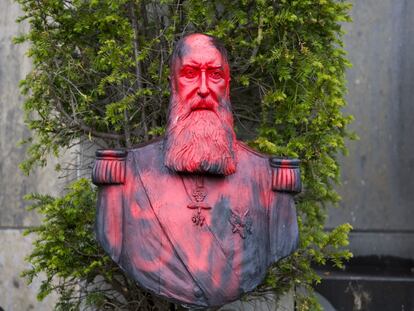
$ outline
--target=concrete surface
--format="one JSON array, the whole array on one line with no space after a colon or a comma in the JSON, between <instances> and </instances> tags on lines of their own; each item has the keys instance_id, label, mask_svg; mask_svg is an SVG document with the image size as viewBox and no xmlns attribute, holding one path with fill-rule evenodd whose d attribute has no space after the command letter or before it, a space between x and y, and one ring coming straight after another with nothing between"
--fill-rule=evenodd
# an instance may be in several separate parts
<instances>
[{"instance_id":1,"label":"concrete surface","mask_svg":"<svg viewBox=\"0 0 414 311\"><path fill-rule=\"evenodd\" d=\"M381 255L400 256L407 258L414 258L414 181L412 177L414 173L414 105L413 101L414 81L414 0L367 0L365 1L353 1L352 17L354 23L344 25L347 32L345 39L346 48L353 66L347 74L349 93L347 97L349 105L345 112L355 115L355 121L350 127L359 135L360 140L349 143L349 156L341 159L342 165L342 186L337 187L342 197L341 209L330 209L329 228L345 222L350 222L354 227L350 247L356 256L361 255L376 254L379 250Z\"/></svg>"},{"instance_id":2,"label":"concrete surface","mask_svg":"<svg viewBox=\"0 0 414 311\"><path fill-rule=\"evenodd\" d=\"M1 247L0 254L0 307L7 311L36 311L41 310L45 311L52 310L55 299L54 295L47 296L42 302L36 300L37 290L41 283L41 278L35 279L33 283L28 286L25 280L20 277L21 272L25 269L30 268L29 264L23 260L28 255L35 236L22 237L22 230L12 229L4 229L0 231L0 243Z\"/></svg>"}]
</instances>

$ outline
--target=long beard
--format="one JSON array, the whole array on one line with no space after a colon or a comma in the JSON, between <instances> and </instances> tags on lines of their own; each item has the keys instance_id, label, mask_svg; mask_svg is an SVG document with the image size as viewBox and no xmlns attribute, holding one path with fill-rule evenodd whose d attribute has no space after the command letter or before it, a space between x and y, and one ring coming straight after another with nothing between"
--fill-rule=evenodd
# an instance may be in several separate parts
<instances>
[{"instance_id":1,"label":"long beard","mask_svg":"<svg viewBox=\"0 0 414 311\"><path fill-rule=\"evenodd\" d=\"M209 110L179 111L178 107L182 106L172 102L166 137L164 164L169 168L177 172L200 173L227 175L233 174L236 170L235 139L235 135L233 127L231 111L229 109L229 103L225 103L226 108L222 108L215 110Z\"/></svg>"}]
</instances>

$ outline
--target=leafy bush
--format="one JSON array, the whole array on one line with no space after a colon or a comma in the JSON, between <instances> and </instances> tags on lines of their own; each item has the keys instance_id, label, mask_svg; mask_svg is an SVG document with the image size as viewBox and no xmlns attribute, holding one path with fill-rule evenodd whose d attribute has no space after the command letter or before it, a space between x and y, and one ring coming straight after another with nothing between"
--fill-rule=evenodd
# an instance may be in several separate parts
<instances>
[{"instance_id":1,"label":"leafy bush","mask_svg":"<svg viewBox=\"0 0 414 311\"><path fill-rule=\"evenodd\" d=\"M229 51L232 74L231 94L238 136L262 152L300 158L304 192L298 199L300 234L300 247L298 251L273 267L261 289L272 288L280 294L295 285L311 292L312 285L320 280L310 265L331 261L338 267L352 255L341 247L347 245L350 225L345 224L329 232L323 231L327 204L338 203L339 197L332 186L339 181L338 152L346 152L344 140L352 137L345 128L353 118L342 115L341 108L345 106L345 69L349 65L342 47L342 23L349 21L349 3L333 0L236 0L232 1L172 0L155 1L151 0L88 1L68 0L18 0L24 12L20 20L27 20L31 27L28 33L16 38L16 42L31 42L29 54L33 62L33 70L21 83L22 92L27 96L25 107L27 124L34 134L29 142L28 159L20 166L28 174L33 167L45 165L47 155L56 154L68 147L90 141L102 147L129 147L163 134L169 94L168 81L168 62L174 43L187 32L205 32L221 39ZM72 185L62 198L34 195L35 206L45 217L44 223L29 232L36 232L39 236L29 260L34 267L24 273L31 279L41 271L46 272L47 278L40 291L39 299L56 289L61 295L57 307L66 310L88 304L110 309L123 308L135 309L168 308L168 304L137 289L135 284L126 278L97 245L93 234L94 190L86 180L80 180ZM312 295L298 297L298 310L319 309Z\"/></svg>"}]
</instances>

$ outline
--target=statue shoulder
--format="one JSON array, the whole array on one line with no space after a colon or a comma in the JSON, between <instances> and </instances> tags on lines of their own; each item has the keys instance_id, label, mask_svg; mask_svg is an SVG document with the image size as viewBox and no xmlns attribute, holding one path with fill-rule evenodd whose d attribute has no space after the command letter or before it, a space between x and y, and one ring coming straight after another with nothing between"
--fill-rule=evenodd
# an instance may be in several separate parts
<instances>
[{"instance_id":1,"label":"statue shoulder","mask_svg":"<svg viewBox=\"0 0 414 311\"><path fill-rule=\"evenodd\" d=\"M297 159L293 159L271 156L263 154L251 148L243 142L238 141L239 150L247 156L243 157L255 165L255 170L259 169L259 166L264 165L268 168L269 164L272 174L272 191L284 192L297 193L301 192L301 185L300 166L299 168L300 161Z\"/></svg>"},{"instance_id":2,"label":"statue shoulder","mask_svg":"<svg viewBox=\"0 0 414 311\"><path fill-rule=\"evenodd\" d=\"M266 161L268 158L268 156L257 151L253 149L245 143L241 141L237 141L237 143L239 151L245 154L246 154L250 161L253 158L257 159L260 161Z\"/></svg>"},{"instance_id":3,"label":"statue shoulder","mask_svg":"<svg viewBox=\"0 0 414 311\"><path fill-rule=\"evenodd\" d=\"M275 157L273 156L269 158L269 164L271 168L272 172L272 191L297 193L301 192L301 186L300 165L299 167L300 162L298 159L294 159Z\"/></svg>"},{"instance_id":4,"label":"statue shoulder","mask_svg":"<svg viewBox=\"0 0 414 311\"><path fill-rule=\"evenodd\" d=\"M94 165L92 172L92 182L96 185L123 184L125 181L126 160L128 152L126 150L118 149L101 149L96 151L96 157Z\"/></svg>"},{"instance_id":5,"label":"statue shoulder","mask_svg":"<svg viewBox=\"0 0 414 311\"><path fill-rule=\"evenodd\" d=\"M100 149L96 151L96 156L94 166L92 172L92 182L96 185L111 185L124 184L126 175L127 165L127 161L129 163L136 161L133 159L144 158L149 159L153 158L162 151L163 145L163 137L161 137L151 141L140 144L131 149Z\"/></svg>"}]
</instances>

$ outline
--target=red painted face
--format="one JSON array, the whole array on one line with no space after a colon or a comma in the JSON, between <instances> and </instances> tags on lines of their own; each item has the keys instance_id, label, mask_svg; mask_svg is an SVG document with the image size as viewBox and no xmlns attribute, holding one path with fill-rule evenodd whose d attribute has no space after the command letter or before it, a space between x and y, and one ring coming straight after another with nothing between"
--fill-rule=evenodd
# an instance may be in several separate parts
<instances>
[{"instance_id":1,"label":"red painted face","mask_svg":"<svg viewBox=\"0 0 414 311\"><path fill-rule=\"evenodd\" d=\"M235 147L236 138L233 128L233 121L229 96L229 66L219 51L213 44L210 37L200 34L194 34L185 38L183 43L179 42L179 50L181 55L176 57L172 67L172 91L166 136L165 153L165 165L172 170L177 172L204 173L226 175L234 173L236 169L236 158Z\"/></svg>"},{"instance_id":2,"label":"red painted face","mask_svg":"<svg viewBox=\"0 0 414 311\"><path fill-rule=\"evenodd\" d=\"M218 111L219 103L228 98L229 84L229 69L221 54L211 42L209 37L202 35L194 35L187 38L185 42L184 54L181 60L178 60L174 67L176 91L181 103L188 106L180 109L193 111L200 109L206 109Z\"/></svg>"}]
</instances>

